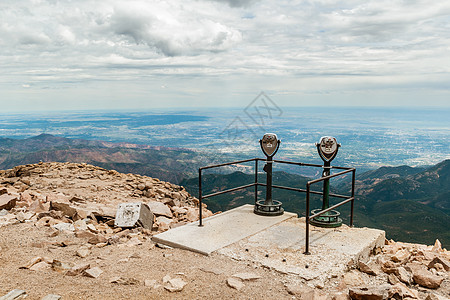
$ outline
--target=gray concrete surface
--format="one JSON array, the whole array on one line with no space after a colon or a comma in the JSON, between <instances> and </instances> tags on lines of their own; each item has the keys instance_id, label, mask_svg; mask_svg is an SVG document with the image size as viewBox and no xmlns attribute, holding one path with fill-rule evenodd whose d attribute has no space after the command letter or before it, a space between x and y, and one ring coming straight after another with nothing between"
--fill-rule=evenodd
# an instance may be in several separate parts
<instances>
[{"instance_id":1,"label":"gray concrete surface","mask_svg":"<svg viewBox=\"0 0 450 300\"><path fill-rule=\"evenodd\" d=\"M170 246L189 250L207 255L217 250L257 233L283 221L297 216L296 214L287 212L280 216L270 217L259 216L253 213L253 205L244 205L239 207L211 217L207 218L203 220L204 227L199 227L197 222L192 223L172 229L152 237L153 241Z\"/></svg>"},{"instance_id":2,"label":"gray concrete surface","mask_svg":"<svg viewBox=\"0 0 450 300\"><path fill-rule=\"evenodd\" d=\"M243 260L258 264L285 274L292 274L317 287L323 286L329 279L338 277L361 260L366 261L373 249L379 247L383 247L385 239L385 231L367 228L352 228L345 225L338 228L321 228L310 226L310 255L303 254L305 247L305 218L292 218L281 223L275 225L263 231L218 250L217 253L238 260Z\"/></svg>"},{"instance_id":3,"label":"gray concrete surface","mask_svg":"<svg viewBox=\"0 0 450 300\"><path fill-rule=\"evenodd\" d=\"M294 278L315 287L323 287L331 278L338 278L350 268L357 265L359 261L366 261L373 249L383 247L385 239L385 231L367 228L352 228L346 225L336 228L321 228L310 225L310 255L305 255L305 218L298 218L292 213L286 213L282 216L276 217L266 217L255 215L253 211L253 205L245 205L211 217L204 220L205 227L198 227L198 222L193 223L169 230L153 237L153 241L170 246L186 249L204 254L223 255L236 260L241 260L256 265L261 265L285 274L292 274Z\"/></svg>"}]
</instances>

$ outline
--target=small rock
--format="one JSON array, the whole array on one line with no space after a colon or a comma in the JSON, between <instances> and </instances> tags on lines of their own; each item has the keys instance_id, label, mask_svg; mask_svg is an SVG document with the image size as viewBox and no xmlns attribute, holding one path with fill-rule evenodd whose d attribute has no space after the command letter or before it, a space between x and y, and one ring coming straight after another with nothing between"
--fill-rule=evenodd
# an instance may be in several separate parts
<instances>
[{"instance_id":1,"label":"small rock","mask_svg":"<svg viewBox=\"0 0 450 300\"><path fill-rule=\"evenodd\" d=\"M173 220L163 216L159 216L161 217L157 217L157 221L156 222L158 225L158 230L161 231L165 231L169 229L170 229L171 225L174 221Z\"/></svg>"},{"instance_id":2,"label":"small rock","mask_svg":"<svg viewBox=\"0 0 450 300\"><path fill-rule=\"evenodd\" d=\"M92 244L107 243L108 240L104 236L100 234L96 234L95 236L91 237L88 241L88 243Z\"/></svg>"},{"instance_id":3,"label":"small rock","mask_svg":"<svg viewBox=\"0 0 450 300\"><path fill-rule=\"evenodd\" d=\"M22 223L26 221L31 219L33 217L34 213L30 212L24 213L25 212L20 212L16 214L16 218L18 221Z\"/></svg>"},{"instance_id":4,"label":"small rock","mask_svg":"<svg viewBox=\"0 0 450 300\"><path fill-rule=\"evenodd\" d=\"M149 287L151 287L155 289L160 287L161 285L157 283L157 280L150 280L146 279L145 281L144 279L144 286Z\"/></svg>"},{"instance_id":5,"label":"small rock","mask_svg":"<svg viewBox=\"0 0 450 300\"><path fill-rule=\"evenodd\" d=\"M76 230L84 231L88 230L88 228L86 222L82 219L75 221L73 224Z\"/></svg>"},{"instance_id":6,"label":"small rock","mask_svg":"<svg viewBox=\"0 0 450 300\"><path fill-rule=\"evenodd\" d=\"M436 239L435 243L432 248L433 253L434 252L438 252L442 251L442 246L440 241L438 240L440 239Z\"/></svg>"},{"instance_id":7,"label":"small rock","mask_svg":"<svg viewBox=\"0 0 450 300\"><path fill-rule=\"evenodd\" d=\"M398 251L390 258L395 262L403 263L407 261L410 256L410 252L406 249L403 249Z\"/></svg>"},{"instance_id":8,"label":"small rock","mask_svg":"<svg viewBox=\"0 0 450 300\"><path fill-rule=\"evenodd\" d=\"M55 200L50 202L50 209L52 210L61 211L64 215L69 217L70 218L74 218L77 212L75 208L73 207L68 203L64 201L60 200Z\"/></svg>"},{"instance_id":9,"label":"small rock","mask_svg":"<svg viewBox=\"0 0 450 300\"><path fill-rule=\"evenodd\" d=\"M70 263L62 262L58 260L53 260L52 265L51 263L51 268L55 271L62 273L64 273L73 268L74 267L73 263Z\"/></svg>"},{"instance_id":10,"label":"small rock","mask_svg":"<svg viewBox=\"0 0 450 300\"><path fill-rule=\"evenodd\" d=\"M129 247L134 247L140 245L142 245L142 241L137 237L134 237L132 238L125 244Z\"/></svg>"},{"instance_id":11,"label":"small rock","mask_svg":"<svg viewBox=\"0 0 450 300\"><path fill-rule=\"evenodd\" d=\"M343 279L344 283L348 286L360 286L364 284L364 282L362 278L359 273L355 270L351 270L353 271L347 272L348 273L344 274Z\"/></svg>"},{"instance_id":12,"label":"small rock","mask_svg":"<svg viewBox=\"0 0 450 300\"><path fill-rule=\"evenodd\" d=\"M52 227L60 231L75 231L75 228L73 224L69 223L59 223L52 226Z\"/></svg>"},{"instance_id":13,"label":"small rock","mask_svg":"<svg viewBox=\"0 0 450 300\"><path fill-rule=\"evenodd\" d=\"M96 267L92 268L85 270L83 274L88 277L94 278L98 278L103 272L100 268Z\"/></svg>"},{"instance_id":14,"label":"small rock","mask_svg":"<svg viewBox=\"0 0 450 300\"><path fill-rule=\"evenodd\" d=\"M378 286L376 287L352 288L349 289L349 295L351 299L362 300L380 300L387 299L387 295L389 287L386 287Z\"/></svg>"},{"instance_id":15,"label":"small rock","mask_svg":"<svg viewBox=\"0 0 450 300\"><path fill-rule=\"evenodd\" d=\"M110 283L114 283L124 285L135 285L139 284L139 280L138 280L134 278L125 278L118 276L117 276L110 279Z\"/></svg>"},{"instance_id":16,"label":"small rock","mask_svg":"<svg viewBox=\"0 0 450 300\"><path fill-rule=\"evenodd\" d=\"M88 263L84 263L76 265L66 272L65 275L72 276L80 275L84 273L83 272L90 268L90 264Z\"/></svg>"},{"instance_id":17,"label":"small rock","mask_svg":"<svg viewBox=\"0 0 450 300\"><path fill-rule=\"evenodd\" d=\"M93 233L98 233L98 231L96 227L92 224L88 224L87 227L87 229Z\"/></svg>"},{"instance_id":18,"label":"small rock","mask_svg":"<svg viewBox=\"0 0 450 300\"><path fill-rule=\"evenodd\" d=\"M405 283L410 284L412 281L412 277L411 273L410 273L403 267L399 267L397 270L396 274L399 280Z\"/></svg>"},{"instance_id":19,"label":"small rock","mask_svg":"<svg viewBox=\"0 0 450 300\"><path fill-rule=\"evenodd\" d=\"M14 289L7 294L1 297L0 296L0 300L8 300L23 299L27 297L27 295L25 291L24 290Z\"/></svg>"},{"instance_id":20,"label":"small rock","mask_svg":"<svg viewBox=\"0 0 450 300\"><path fill-rule=\"evenodd\" d=\"M220 275L223 274L223 271L217 268L202 267L201 269L200 267L200 270L207 273L211 273L216 275Z\"/></svg>"},{"instance_id":21,"label":"small rock","mask_svg":"<svg viewBox=\"0 0 450 300\"><path fill-rule=\"evenodd\" d=\"M374 263L365 263L362 261L359 262L359 270L367 274L377 276L380 272L378 265Z\"/></svg>"},{"instance_id":22,"label":"small rock","mask_svg":"<svg viewBox=\"0 0 450 300\"><path fill-rule=\"evenodd\" d=\"M401 283L397 283L389 289L388 294L389 299L404 299L409 298L418 299L419 297L418 292L410 289L405 285Z\"/></svg>"},{"instance_id":23,"label":"small rock","mask_svg":"<svg viewBox=\"0 0 450 300\"><path fill-rule=\"evenodd\" d=\"M297 296L299 300L327 300L331 298L327 295L325 295L320 292L319 291L306 286L304 286L297 284L286 284L285 287L289 294Z\"/></svg>"},{"instance_id":24,"label":"small rock","mask_svg":"<svg viewBox=\"0 0 450 300\"><path fill-rule=\"evenodd\" d=\"M261 278L262 277L258 275L253 273L239 273L237 274L231 275L244 281L253 281Z\"/></svg>"},{"instance_id":25,"label":"small rock","mask_svg":"<svg viewBox=\"0 0 450 300\"><path fill-rule=\"evenodd\" d=\"M48 295L47 295L40 300L58 300L62 298L60 295L50 294Z\"/></svg>"},{"instance_id":26,"label":"small rock","mask_svg":"<svg viewBox=\"0 0 450 300\"><path fill-rule=\"evenodd\" d=\"M44 261L42 261L35 264L31 267L30 266L29 270L36 271L44 271L51 270L51 264L48 263Z\"/></svg>"},{"instance_id":27,"label":"small rock","mask_svg":"<svg viewBox=\"0 0 450 300\"><path fill-rule=\"evenodd\" d=\"M97 236L96 234L92 232L87 230L82 230L84 231L77 231L76 230L75 235L77 238L88 239L95 238Z\"/></svg>"},{"instance_id":28,"label":"small rock","mask_svg":"<svg viewBox=\"0 0 450 300\"><path fill-rule=\"evenodd\" d=\"M1 195L0 196L0 210L4 209L9 210L15 207L16 203L18 200L17 196L16 196L5 194Z\"/></svg>"},{"instance_id":29,"label":"small rock","mask_svg":"<svg viewBox=\"0 0 450 300\"><path fill-rule=\"evenodd\" d=\"M29 211L34 211L32 212L39 213L44 212L49 210L49 204L44 205L40 200L35 200L35 201L31 203L31 204L28 208Z\"/></svg>"},{"instance_id":30,"label":"small rock","mask_svg":"<svg viewBox=\"0 0 450 300\"><path fill-rule=\"evenodd\" d=\"M179 292L183 290L187 283L182 280L182 279L179 278L169 279L168 281L164 286L165 289L171 292Z\"/></svg>"},{"instance_id":31,"label":"small rock","mask_svg":"<svg viewBox=\"0 0 450 300\"><path fill-rule=\"evenodd\" d=\"M171 277L169 275L165 275L162 280L163 283L167 283L170 279L171 281Z\"/></svg>"},{"instance_id":32,"label":"small rock","mask_svg":"<svg viewBox=\"0 0 450 300\"><path fill-rule=\"evenodd\" d=\"M448 298L443 296L437 295L439 294L429 293L425 299L426 300L448 300Z\"/></svg>"},{"instance_id":33,"label":"small rock","mask_svg":"<svg viewBox=\"0 0 450 300\"><path fill-rule=\"evenodd\" d=\"M430 271L421 269L423 270L418 270L414 271L413 276L413 281L421 286L432 289L436 289L440 286L444 279L444 278L437 275L432 274Z\"/></svg>"},{"instance_id":34,"label":"small rock","mask_svg":"<svg viewBox=\"0 0 450 300\"><path fill-rule=\"evenodd\" d=\"M348 300L348 295L343 293L338 293L334 295L333 294L332 300Z\"/></svg>"},{"instance_id":35,"label":"small rock","mask_svg":"<svg viewBox=\"0 0 450 300\"><path fill-rule=\"evenodd\" d=\"M168 206L161 202L157 201L150 201L147 203L149 207L151 212L156 216L164 216L170 218L174 217L173 216L171 209Z\"/></svg>"},{"instance_id":36,"label":"small rock","mask_svg":"<svg viewBox=\"0 0 450 300\"><path fill-rule=\"evenodd\" d=\"M243 281L237 278L231 277L227 279L227 285L230 287L235 289L239 291L244 287Z\"/></svg>"},{"instance_id":37,"label":"small rock","mask_svg":"<svg viewBox=\"0 0 450 300\"><path fill-rule=\"evenodd\" d=\"M88 248L84 247L81 247L81 248L77 250L76 255L82 258L86 258L91 252Z\"/></svg>"},{"instance_id":38,"label":"small rock","mask_svg":"<svg viewBox=\"0 0 450 300\"><path fill-rule=\"evenodd\" d=\"M400 282L399 278L392 273L388 275L388 282L393 285L398 284L396 283L400 283Z\"/></svg>"},{"instance_id":39,"label":"small rock","mask_svg":"<svg viewBox=\"0 0 450 300\"><path fill-rule=\"evenodd\" d=\"M428 268L435 268L436 263L437 264L441 264L443 268L446 271L450 271L450 262L444 258L442 257L436 257L428 264Z\"/></svg>"},{"instance_id":40,"label":"small rock","mask_svg":"<svg viewBox=\"0 0 450 300\"><path fill-rule=\"evenodd\" d=\"M38 256L33 258L23 266L19 267L19 269L28 269L30 268L37 263L41 262L43 259L42 257Z\"/></svg>"}]
</instances>

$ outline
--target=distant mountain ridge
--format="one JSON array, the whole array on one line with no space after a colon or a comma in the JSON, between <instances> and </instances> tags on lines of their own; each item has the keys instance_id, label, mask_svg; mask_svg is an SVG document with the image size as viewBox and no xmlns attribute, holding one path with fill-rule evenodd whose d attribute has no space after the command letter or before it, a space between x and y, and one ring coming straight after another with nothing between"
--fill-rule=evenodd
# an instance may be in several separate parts
<instances>
[{"instance_id":1,"label":"distant mountain ridge","mask_svg":"<svg viewBox=\"0 0 450 300\"><path fill-rule=\"evenodd\" d=\"M35 137L20 139L0 138L0 169L8 169L18 165L37 163L41 161L46 162L64 162L87 163L125 173L135 173L158 178L176 183L185 177L192 176L198 167L194 160L199 154L186 149L123 143L116 143L59 137L48 134L42 134Z\"/></svg>"}]
</instances>

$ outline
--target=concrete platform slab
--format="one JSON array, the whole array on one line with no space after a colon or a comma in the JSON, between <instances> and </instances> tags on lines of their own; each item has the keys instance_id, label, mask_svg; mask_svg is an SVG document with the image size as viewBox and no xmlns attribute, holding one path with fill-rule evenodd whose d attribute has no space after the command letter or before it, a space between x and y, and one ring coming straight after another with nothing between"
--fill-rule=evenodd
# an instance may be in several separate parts
<instances>
[{"instance_id":1,"label":"concrete platform slab","mask_svg":"<svg viewBox=\"0 0 450 300\"><path fill-rule=\"evenodd\" d=\"M303 254L305 247L305 218L292 218L219 250L217 253L239 260L243 260L259 264L286 274L296 275L314 286L323 286L328 279L338 277L361 260L365 261L375 247L384 247L385 233L381 230L365 228L351 228L345 225L338 228L328 228L310 227L310 255Z\"/></svg>"},{"instance_id":2,"label":"concrete platform slab","mask_svg":"<svg viewBox=\"0 0 450 300\"><path fill-rule=\"evenodd\" d=\"M208 255L215 251L255 234L272 226L286 220L297 216L296 214L287 212L280 216L268 217L256 215L253 212L254 205L244 205L239 207L211 217L207 218L203 220L204 227L199 227L197 222L192 223L172 229L157 235L153 236L152 240L159 243L178 248L186 249Z\"/></svg>"}]
</instances>

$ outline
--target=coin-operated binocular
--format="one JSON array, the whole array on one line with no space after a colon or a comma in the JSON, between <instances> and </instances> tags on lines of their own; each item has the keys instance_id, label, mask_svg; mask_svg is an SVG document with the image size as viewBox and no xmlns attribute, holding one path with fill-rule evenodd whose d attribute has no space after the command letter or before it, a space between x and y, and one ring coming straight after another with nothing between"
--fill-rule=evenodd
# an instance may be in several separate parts
<instances>
[{"instance_id":1,"label":"coin-operated binocular","mask_svg":"<svg viewBox=\"0 0 450 300\"><path fill-rule=\"evenodd\" d=\"M266 199L258 201L255 204L254 213L259 215L268 216L278 216L284 214L284 209L281 207L282 203L278 201L272 199L272 173L273 157L278 150L281 142L277 137L277 135L272 133L266 133L260 141L260 145L263 152L267 156L266 163L263 169L267 174L266 191Z\"/></svg>"},{"instance_id":2,"label":"coin-operated binocular","mask_svg":"<svg viewBox=\"0 0 450 300\"><path fill-rule=\"evenodd\" d=\"M319 143L316 143L316 145L319 155L324 162L322 177L330 176L330 164L332 160L336 157L338 150L341 145L337 143L336 138L326 136L321 138ZM330 228L338 227L342 225L342 219L338 217L341 215L338 211L332 210L312 219L309 223L315 226ZM329 192L330 188L329 183L329 179L325 179L323 186L323 198L322 209L318 209L312 210L311 214L313 215L321 211L329 208Z\"/></svg>"}]
</instances>

